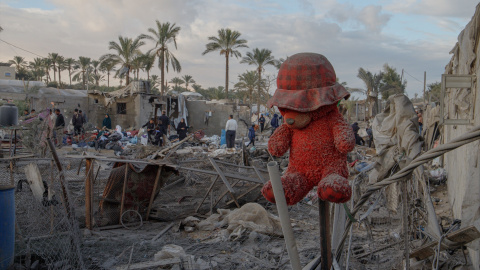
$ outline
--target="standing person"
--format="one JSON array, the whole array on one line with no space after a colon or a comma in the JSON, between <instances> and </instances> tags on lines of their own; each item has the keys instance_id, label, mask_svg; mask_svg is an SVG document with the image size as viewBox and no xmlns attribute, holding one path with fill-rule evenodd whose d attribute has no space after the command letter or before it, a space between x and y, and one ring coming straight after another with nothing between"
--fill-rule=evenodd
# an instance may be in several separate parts
<instances>
[{"instance_id":1,"label":"standing person","mask_svg":"<svg viewBox=\"0 0 480 270\"><path fill-rule=\"evenodd\" d=\"M265 123L265 119L262 113L259 119L260 129L261 134L263 132Z\"/></svg>"},{"instance_id":2,"label":"standing person","mask_svg":"<svg viewBox=\"0 0 480 270\"><path fill-rule=\"evenodd\" d=\"M353 125L352 123L352 128L354 133L355 139L356 144L359 145L364 145L365 142L364 141L360 136L358 133L358 132L360 128L357 122L356 121Z\"/></svg>"},{"instance_id":3,"label":"standing person","mask_svg":"<svg viewBox=\"0 0 480 270\"><path fill-rule=\"evenodd\" d=\"M255 126L253 123L252 126L249 128L248 137L250 140L250 141L247 145L248 147L251 143L254 147L255 137Z\"/></svg>"},{"instance_id":4,"label":"standing person","mask_svg":"<svg viewBox=\"0 0 480 270\"><path fill-rule=\"evenodd\" d=\"M75 109L74 112L74 114L72 118L72 124L74 127L74 135L78 135L81 134L83 125L83 118L81 114L80 115L78 109Z\"/></svg>"},{"instance_id":5,"label":"standing person","mask_svg":"<svg viewBox=\"0 0 480 270\"><path fill-rule=\"evenodd\" d=\"M423 120L422 111L420 110L416 112L418 113L417 114L419 126L419 131L420 135L422 134L423 124Z\"/></svg>"},{"instance_id":6,"label":"standing person","mask_svg":"<svg viewBox=\"0 0 480 270\"><path fill-rule=\"evenodd\" d=\"M110 119L109 114L105 114L105 118L103 119L102 126L103 127L107 129L112 129L111 117Z\"/></svg>"},{"instance_id":7,"label":"standing person","mask_svg":"<svg viewBox=\"0 0 480 270\"><path fill-rule=\"evenodd\" d=\"M233 119L233 115L231 115L230 114L229 119L226 123L226 128L225 126L226 134L226 138L227 148L234 148L235 146L235 139L237 127L237 123L236 120Z\"/></svg>"},{"instance_id":8,"label":"standing person","mask_svg":"<svg viewBox=\"0 0 480 270\"><path fill-rule=\"evenodd\" d=\"M186 139L187 130L188 128L185 122L184 118L182 118L177 126L176 130L179 137L179 141L182 141L185 137Z\"/></svg>"},{"instance_id":9,"label":"standing person","mask_svg":"<svg viewBox=\"0 0 480 270\"><path fill-rule=\"evenodd\" d=\"M163 138L162 127L158 125L157 126L154 131L154 136L153 145L161 146L163 145L162 140L163 142Z\"/></svg>"},{"instance_id":10,"label":"standing person","mask_svg":"<svg viewBox=\"0 0 480 270\"><path fill-rule=\"evenodd\" d=\"M28 116L29 115L29 111L26 109L25 108L23 115L24 116Z\"/></svg>"},{"instance_id":11,"label":"standing person","mask_svg":"<svg viewBox=\"0 0 480 270\"><path fill-rule=\"evenodd\" d=\"M161 120L160 126L161 124L163 134L169 134L166 132L168 132L170 128L169 123L170 125L170 121L169 119L166 115L166 110L162 111L162 115L159 118L160 122Z\"/></svg>"},{"instance_id":12,"label":"standing person","mask_svg":"<svg viewBox=\"0 0 480 270\"><path fill-rule=\"evenodd\" d=\"M273 129L272 130L272 134L271 132L272 136L275 131L279 126L279 122L278 115L276 114L274 114L270 124L271 124L271 125Z\"/></svg>"},{"instance_id":13,"label":"standing person","mask_svg":"<svg viewBox=\"0 0 480 270\"><path fill-rule=\"evenodd\" d=\"M56 118L55 122L54 137L57 141L57 145L61 144L60 143L59 136L63 137L63 131L65 126L65 122L64 117L61 113L59 109L55 109ZM62 134L60 135L57 137L58 134Z\"/></svg>"},{"instance_id":14,"label":"standing person","mask_svg":"<svg viewBox=\"0 0 480 270\"><path fill-rule=\"evenodd\" d=\"M367 141L369 149L371 147L372 147L373 138L373 134L372 127L370 126L368 126L366 130L366 131L368 135L368 141Z\"/></svg>"},{"instance_id":15,"label":"standing person","mask_svg":"<svg viewBox=\"0 0 480 270\"><path fill-rule=\"evenodd\" d=\"M151 137L155 135L155 127L154 120L152 117L147 123L142 126L142 128L147 128L148 137L148 141L152 142L152 138Z\"/></svg>"}]
</instances>

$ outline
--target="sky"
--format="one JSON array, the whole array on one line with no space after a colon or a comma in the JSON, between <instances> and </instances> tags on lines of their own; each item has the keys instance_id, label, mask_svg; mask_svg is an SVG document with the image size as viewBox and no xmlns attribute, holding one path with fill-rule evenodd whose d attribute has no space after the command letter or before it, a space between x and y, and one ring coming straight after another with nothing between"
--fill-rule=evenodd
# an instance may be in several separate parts
<instances>
[{"instance_id":1,"label":"sky","mask_svg":"<svg viewBox=\"0 0 480 270\"><path fill-rule=\"evenodd\" d=\"M300 52L314 52L326 56L332 64L340 81L347 82L347 87L365 89L363 82L356 76L360 67L375 73L380 71L386 62L400 73L404 70L404 78L407 82L406 94L412 98L416 92L422 97L424 72L426 71L427 84L439 81L451 57L449 53L457 41L457 37L471 19L479 2L471 0L306 0L139 0L135 1L127 0L0 0L0 26L4 29L0 34L0 62L6 62L18 54L30 61L35 57L46 56L53 51L67 57L77 58L82 55L96 59L108 52L109 41L118 41L118 36L134 38L141 34L146 34L148 28L155 27L155 21L174 23L181 28L177 40L177 50L170 44L170 49L180 62L182 67L181 73L176 73L170 68L165 80L190 74L203 88L225 85L225 57L217 52L202 55L209 36L217 36L218 30L224 28L239 31L249 47L240 49L242 56L255 48L271 50L275 58L284 58ZM230 89L237 80L239 74L256 68L242 63L234 56L230 61ZM265 67L265 75L275 76L277 71L274 67ZM144 53L155 46L153 42L147 41L141 49ZM159 75L160 71L156 66L151 73ZM67 78L67 73L63 72L62 79Z\"/></svg>"}]
</instances>

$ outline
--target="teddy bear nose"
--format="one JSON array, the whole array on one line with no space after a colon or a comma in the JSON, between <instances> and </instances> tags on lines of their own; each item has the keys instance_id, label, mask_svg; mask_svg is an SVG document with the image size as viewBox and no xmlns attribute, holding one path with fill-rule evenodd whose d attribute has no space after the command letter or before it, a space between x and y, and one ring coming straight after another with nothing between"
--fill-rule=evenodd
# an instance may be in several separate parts
<instances>
[{"instance_id":1,"label":"teddy bear nose","mask_svg":"<svg viewBox=\"0 0 480 270\"><path fill-rule=\"evenodd\" d=\"M287 118L286 120L287 124L291 125L294 124L295 120L291 118Z\"/></svg>"}]
</instances>

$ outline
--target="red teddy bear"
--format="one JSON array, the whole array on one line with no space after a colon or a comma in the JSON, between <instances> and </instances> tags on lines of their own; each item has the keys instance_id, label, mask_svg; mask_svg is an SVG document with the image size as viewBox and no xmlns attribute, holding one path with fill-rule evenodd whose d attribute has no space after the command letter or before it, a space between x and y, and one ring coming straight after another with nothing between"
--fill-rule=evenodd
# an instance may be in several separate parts
<instances>
[{"instance_id":1,"label":"red teddy bear","mask_svg":"<svg viewBox=\"0 0 480 270\"><path fill-rule=\"evenodd\" d=\"M290 149L289 165L286 173L281 177L287 204L292 205L300 201L314 186L318 184L318 195L320 199L336 203L342 203L348 201L351 196L351 188L348 182L348 171L346 162L347 154L354 148L355 142L353 131L337 109L337 103L343 98L347 99L349 94L344 87L336 82L336 74L331 64L323 55L312 53L301 53L289 57L281 66L277 79L277 89L274 95L268 102L268 107L277 106L286 122L269 138L268 149L273 156L282 156ZM270 180L264 186L262 190L264 197L271 202L275 202Z\"/></svg>"}]
</instances>

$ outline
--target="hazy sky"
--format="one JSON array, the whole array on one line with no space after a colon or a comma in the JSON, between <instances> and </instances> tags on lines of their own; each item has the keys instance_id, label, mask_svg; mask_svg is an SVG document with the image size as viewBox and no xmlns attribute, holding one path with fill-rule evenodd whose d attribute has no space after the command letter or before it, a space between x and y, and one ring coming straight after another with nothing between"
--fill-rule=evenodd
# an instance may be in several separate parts
<instances>
[{"instance_id":1,"label":"hazy sky","mask_svg":"<svg viewBox=\"0 0 480 270\"><path fill-rule=\"evenodd\" d=\"M363 82L356 77L359 66L376 73L386 62L400 72L404 68L408 95L412 97L414 93L423 91L423 72L427 71L427 83L438 81L451 56L449 52L456 43L458 35L474 14L477 1L469 0L349 0L300 0L296 1L250 0L105 0L98 1L88 0L0 0L0 25L4 30L0 35L0 39L42 56L54 51L66 57L84 56L97 58L108 52L108 41L117 40L119 35L133 38L155 26L155 20L174 23L182 28L177 40L178 49L170 48L182 64L182 71L179 75L171 70L166 76L167 81L176 76L191 75L197 83L205 87L224 85L225 77L225 57L215 52L202 56L208 36L215 36L220 28L230 28L240 32L250 48L241 50L242 55L254 48L266 48L271 50L276 58L283 58L299 52L315 52L325 55L333 65L340 80L347 82L350 87L364 88ZM37 56L0 41L0 62L5 62L20 54L30 60ZM255 67L239 63L240 59L231 58L230 63L230 89L237 80L238 75ZM142 51L146 51L155 45L148 40ZM267 67L266 74L276 74L275 68ZM154 68L153 74L160 74L159 68ZM68 78L65 72L61 78Z\"/></svg>"}]
</instances>

